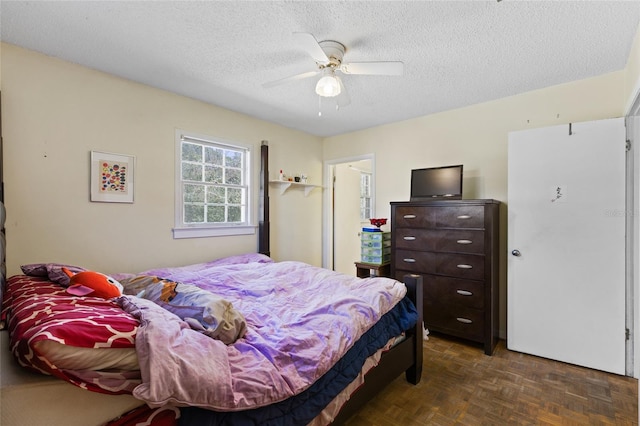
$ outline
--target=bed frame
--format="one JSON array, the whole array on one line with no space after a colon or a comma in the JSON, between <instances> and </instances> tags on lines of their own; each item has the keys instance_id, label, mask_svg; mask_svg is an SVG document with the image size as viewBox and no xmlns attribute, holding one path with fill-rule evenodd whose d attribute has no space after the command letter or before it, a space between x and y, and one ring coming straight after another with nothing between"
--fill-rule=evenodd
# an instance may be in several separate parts
<instances>
[{"instance_id":1,"label":"bed frame","mask_svg":"<svg viewBox=\"0 0 640 426\"><path fill-rule=\"evenodd\" d=\"M332 424L337 425L342 424L358 411L380 391L404 372L407 381L415 385L420 381L422 372L423 350L423 332L422 328L423 318L422 311L423 307L422 298L422 276L416 275L406 275L403 280L408 289L408 295L418 310L418 320L413 328L406 331L406 339L383 355L378 365L366 374L364 384L356 391L342 408Z\"/></svg>"},{"instance_id":2,"label":"bed frame","mask_svg":"<svg viewBox=\"0 0 640 426\"><path fill-rule=\"evenodd\" d=\"M406 339L383 355L378 365L367 373L363 384L342 407L332 424L337 425L342 424L367 403L381 390L404 372L407 381L415 385L420 381L422 372L423 352L423 296L422 275L405 275L403 281L407 287L407 294L418 310L418 320L413 328L406 331ZM269 195L268 184L269 180L268 159L268 142L263 140L261 144L261 158L259 206L258 252L270 256Z\"/></svg>"}]
</instances>

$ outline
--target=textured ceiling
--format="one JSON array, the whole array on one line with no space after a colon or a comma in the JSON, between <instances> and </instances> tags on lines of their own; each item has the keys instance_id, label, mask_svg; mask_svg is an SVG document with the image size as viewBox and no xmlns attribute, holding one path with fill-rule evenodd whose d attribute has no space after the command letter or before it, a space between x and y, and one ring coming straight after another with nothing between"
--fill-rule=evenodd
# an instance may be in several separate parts
<instances>
[{"instance_id":1,"label":"textured ceiling","mask_svg":"<svg viewBox=\"0 0 640 426\"><path fill-rule=\"evenodd\" d=\"M257 2L237 1L86 1L16 2L3 0L0 5L2 41L200 100L315 135L329 136L448 110L624 69L640 19L640 1L525 1L521 0L485 1L261 1ZM314 89L317 78L304 79L266 90L261 84L317 68L313 60L295 41L292 32L310 32L319 40L337 40L346 46L345 62L370 61L403 61L405 74L400 77L349 75L342 77L352 103L336 111L334 102L324 99L321 105Z\"/></svg>"}]
</instances>

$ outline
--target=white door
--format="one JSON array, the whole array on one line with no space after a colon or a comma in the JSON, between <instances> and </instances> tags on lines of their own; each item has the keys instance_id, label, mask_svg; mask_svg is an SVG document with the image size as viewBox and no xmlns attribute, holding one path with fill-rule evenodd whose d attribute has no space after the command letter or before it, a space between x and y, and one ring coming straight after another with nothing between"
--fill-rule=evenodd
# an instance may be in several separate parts
<instances>
[{"instance_id":1,"label":"white door","mask_svg":"<svg viewBox=\"0 0 640 426\"><path fill-rule=\"evenodd\" d=\"M508 167L508 242L507 345L509 349L596 369L621 374L625 373L625 138L624 118L513 132L509 136Z\"/></svg>"},{"instance_id":2,"label":"white door","mask_svg":"<svg viewBox=\"0 0 640 426\"><path fill-rule=\"evenodd\" d=\"M335 214L334 219L334 253L335 257L334 270L349 275L356 275L355 262L360 261L360 233L362 226L360 218L360 170L350 167L351 162L342 164L337 164L335 168L334 203Z\"/></svg>"}]
</instances>

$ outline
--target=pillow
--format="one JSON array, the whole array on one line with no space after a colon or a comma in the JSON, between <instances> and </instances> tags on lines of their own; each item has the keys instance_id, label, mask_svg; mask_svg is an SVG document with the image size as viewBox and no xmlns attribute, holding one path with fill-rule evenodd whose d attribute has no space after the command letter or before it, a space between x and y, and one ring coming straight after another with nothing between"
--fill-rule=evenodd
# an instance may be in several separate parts
<instances>
[{"instance_id":1,"label":"pillow","mask_svg":"<svg viewBox=\"0 0 640 426\"><path fill-rule=\"evenodd\" d=\"M139 296L152 301L181 318L193 329L202 333L212 338L217 339L228 345L245 335L246 329L246 321L242 314L235 309L230 302L212 293L189 284L180 283L156 277L146 277L155 282L148 284Z\"/></svg>"},{"instance_id":2,"label":"pillow","mask_svg":"<svg viewBox=\"0 0 640 426\"><path fill-rule=\"evenodd\" d=\"M43 277L47 276L46 264L40 263L34 263L36 264L21 265L21 269L24 274L30 276Z\"/></svg>"},{"instance_id":3,"label":"pillow","mask_svg":"<svg viewBox=\"0 0 640 426\"><path fill-rule=\"evenodd\" d=\"M49 280L64 286L69 286L70 277L61 269L64 267L74 273L86 271L86 269L81 267L70 265L55 263L34 263L34 264L21 265L21 270L25 275L39 277L48 277Z\"/></svg>"}]
</instances>

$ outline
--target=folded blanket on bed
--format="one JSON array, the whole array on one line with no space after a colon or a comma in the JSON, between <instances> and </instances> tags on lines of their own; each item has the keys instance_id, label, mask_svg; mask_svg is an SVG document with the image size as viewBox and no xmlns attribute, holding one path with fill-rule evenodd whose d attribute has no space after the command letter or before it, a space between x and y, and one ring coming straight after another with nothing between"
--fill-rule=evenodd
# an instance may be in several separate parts
<instances>
[{"instance_id":1,"label":"folded blanket on bed","mask_svg":"<svg viewBox=\"0 0 640 426\"><path fill-rule=\"evenodd\" d=\"M143 275L126 279L124 284L130 287L142 287L143 289L137 296L150 300L184 320L194 329L212 338L220 340L226 344L231 344L246 333L246 323L242 314L227 300L215 294L192 285L152 276Z\"/></svg>"}]
</instances>

